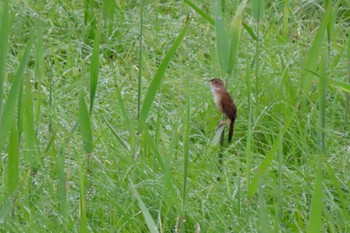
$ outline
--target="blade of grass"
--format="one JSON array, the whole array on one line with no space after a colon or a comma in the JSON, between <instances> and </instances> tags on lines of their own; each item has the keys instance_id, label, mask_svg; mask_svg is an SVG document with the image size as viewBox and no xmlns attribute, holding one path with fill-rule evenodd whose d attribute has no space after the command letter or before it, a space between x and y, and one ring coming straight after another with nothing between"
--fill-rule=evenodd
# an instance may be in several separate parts
<instances>
[{"instance_id":1,"label":"blade of grass","mask_svg":"<svg viewBox=\"0 0 350 233\"><path fill-rule=\"evenodd\" d=\"M124 119L125 124L127 127L129 132L129 136L132 137L134 134L135 127L134 129L133 125L135 124L131 124L130 117L129 119L128 111L126 109L125 104L123 98L121 94L121 91L119 86L116 82L116 90L117 100L119 107L120 110Z\"/></svg>"},{"instance_id":2,"label":"blade of grass","mask_svg":"<svg viewBox=\"0 0 350 233\"><path fill-rule=\"evenodd\" d=\"M259 59L260 55L260 46L261 42L260 35L260 30L259 28L261 19L263 18L264 10L264 0L253 0L252 3L252 14L256 21L256 33L257 39L255 45L255 54L254 58L255 66L255 91L256 97L258 100L260 89L260 82L259 77L260 67L260 63Z\"/></svg>"},{"instance_id":3,"label":"blade of grass","mask_svg":"<svg viewBox=\"0 0 350 233\"><path fill-rule=\"evenodd\" d=\"M15 116L15 109L17 101L18 101L24 75L24 72L27 64L34 39L34 33L32 33L28 41L22 58L18 69L16 73L15 78L13 82L7 99L5 104L3 113L1 117L0 126L0 149L3 147L10 131L13 120Z\"/></svg>"},{"instance_id":4,"label":"blade of grass","mask_svg":"<svg viewBox=\"0 0 350 233\"><path fill-rule=\"evenodd\" d=\"M8 197L7 201L3 205L0 210L0 222L3 222L5 218L6 218L8 214L11 210L12 204L15 197L15 196L14 192L10 197Z\"/></svg>"},{"instance_id":5,"label":"blade of grass","mask_svg":"<svg viewBox=\"0 0 350 233\"><path fill-rule=\"evenodd\" d=\"M93 12L93 0L84 0L84 23L86 27L90 22L91 24L92 18L92 16L91 16Z\"/></svg>"},{"instance_id":6,"label":"blade of grass","mask_svg":"<svg viewBox=\"0 0 350 233\"><path fill-rule=\"evenodd\" d=\"M32 164L33 167L36 167L38 164L35 157L36 151L36 135L35 130L34 117L33 106L34 106L32 94L32 90L30 81L28 76L25 82L25 99L23 100L24 108L24 113L23 117L24 123L24 130L25 144L26 154L29 156L26 156Z\"/></svg>"},{"instance_id":7,"label":"blade of grass","mask_svg":"<svg viewBox=\"0 0 350 233\"><path fill-rule=\"evenodd\" d=\"M348 92L350 93L350 36L348 36L347 51L348 70ZM350 94L347 94L346 93L346 97L345 116L345 125L349 125L348 122L348 118L350 111Z\"/></svg>"},{"instance_id":8,"label":"blade of grass","mask_svg":"<svg viewBox=\"0 0 350 233\"><path fill-rule=\"evenodd\" d=\"M95 36L93 50L91 59L90 72L90 115L92 114L93 104L94 104L97 88L99 72L99 37L100 35L98 31L96 31Z\"/></svg>"},{"instance_id":9,"label":"blade of grass","mask_svg":"<svg viewBox=\"0 0 350 233\"><path fill-rule=\"evenodd\" d=\"M91 125L90 118L87 108L84 98L83 91L82 91L80 95L79 106L79 123L81 132L83 139L84 148L85 152L89 154L92 152L93 146L93 142Z\"/></svg>"},{"instance_id":10,"label":"blade of grass","mask_svg":"<svg viewBox=\"0 0 350 233\"><path fill-rule=\"evenodd\" d=\"M269 215L268 211L266 207L266 203L263 192L261 186L262 185L259 185L258 192L259 211L259 223L261 228L261 232L265 233L269 233L274 232L271 226Z\"/></svg>"},{"instance_id":11,"label":"blade of grass","mask_svg":"<svg viewBox=\"0 0 350 233\"><path fill-rule=\"evenodd\" d=\"M80 214L80 232L84 233L89 232L87 226L87 219L86 200L85 181L85 173L84 171L85 157L84 157L80 159L79 170L79 184L80 198L79 202ZM86 113L87 115L87 110Z\"/></svg>"},{"instance_id":12,"label":"blade of grass","mask_svg":"<svg viewBox=\"0 0 350 233\"><path fill-rule=\"evenodd\" d=\"M208 14L202 10L196 5L192 2L188 0L184 0L184 4L185 3L191 7L191 8L205 19L212 25L215 26L215 20ZM247 24L243 22L242 21L242 25L243 27L252 38L252 39L256 40L257 39L255 34L248 24Z\"/></svg>"},{"instance_id":13,"label":"blade of grass","mask_svg":"<svg viewBox=\"0 0 350 233\"><path fill-rule=\"evenodd\" d=\"M326 8L325 13L323 17L320 25L317 31L314 41L313 41L310 49L305 60L303 69L302 74L302 90L304 95L308 94L311 88L312 84L312 72L317 72L318 62L319 62L319 58L321 51L321 45L324 39L326 30L329 23L331 19L332 6L329 3Z\"/></svg>"},{"instance_id":14,"label":"blade of grass","mask_svg":"<svg viewBox=\"0 0 350 233\"><path fill-rule=\"evenodd\" d=\"M58 181L58 185L57 189L58 193L57 192L58 197L59 205L60 212L65 220L68 216L68 210L67 195L66 182L65 161L65 154L63 148L61 148L57 154L56 149L55 147L52 151L53 152L56 158L56 165Z\"/></svg>"},{"instance_id":15,"label":"blade of grass","mask_svg":"<svg viewBox=\"0 0 350 233\"><path fill-rule=\"evenodd\" d=\"M0 29L0 59L0 99L2 100L3 96L3 92L4 82L6 74L7 55L8 47L8 42L10 30L10 23L9 6L9 2L8 0L4 0L2 6L2 13ZM0 101L0 116L1 118L2 110L2 101Z\"/></svg>"},{"instance_id":16,"label":"blade of grass","mask_svg":"<svg viewBox=\"0 0 350 233\"><path fill-rule=\"evenodd\" d=\"M230 26L230 40L229 47L230 45L229 52L228 62L227 69L228 67L227 72L228 75L232 75L232 71L233 71L235 66L236 66L237 57L240 41L241 32L242 26L242 21L245 7L247 3L247 0L245 0L241 2L241 3L238 7Z\"/></svg>"},{"instance_id":17,"label":"blade of grass","mask_svg":"<svg viewBox=\"0 0 350 233\"><path fill-rule=\"evenodd\" d=\"M242 25L243 27L251 37L253 40L257 40L257 37L253 30L247 23L243 22L242 21Z\"/></svg>"},{"instance_id":18,"label":"blade of grass","mask_svg":"<svg viewBox=\"0 0 350 233\"><path fill-rule=\"evenodd\" d=\"M265 6L265 1L263 0L252 0L252 14L255 19L255 20L259 21L263 18L264 14Z\"/></svg>"},{"instance_id":19,"label":"blade of grass","mask_svg":"<svg viewBox=\"0 0 350 233\"><path fill-rule=\"evenodd\" d=\"M141 99L142 80L142 55L143 47L142 49L143 31L143 1L141 0L140 3L140 27L139 46L139 64L138 81L138 85L137 108L137 119L139 120L140 115Z\"/></svg>"},{"instance_id":20,"label":"blade of grass","mask_svg":"<svg viewBox=\"0 0 350 233\"><path fill-rule=\"evenodd\" d=\"M139 122L138 121L139 132L143 132L142 131L144 127L153 102L156 94L159 88L164 77L164 75L171 58L172 58L175 53L177 49L180 45L186 33L189 26L189 21L187 21L184 28L183 29L177 38L175 42L166 55L158 68L154 77L151 82L146 94L141 108Z\"/></svg>"},{"instance_id":21,"label":"blade of grass","mask_svg":"<svg viewBox=\"0 0 350 233\"><path fill-rule=\"evenodd\" d=\"M34 74L35 80L37 84L37 92L35 96L36 102L35 113L35 122L38 124L40 121L41 108L42 98L41 93L42 89L41 84L42 84L43 64L43 47L42 28L42 24L39 24L37 34L36 48L35 57L35 70Z\"/></svg>"},{"instance_id":22,"label":"blade of grass","mask_svg":"<svg viewBox=\"0 0 350 233\"><path fill-rule=\"evenodd\" d=\"M252 156L252 151L253 131L252 127L253 117L253 111L252 98L251 77L251 65L247 61L246 68L246 79L247 91L248 107L249 115L248 117L247 142L245 150L245 154L247 159L246 162L246 178L249 183L250 181L251 172Z\"/></svg>"},{"instance_id":23,"label":"blade of grass","mask_svg":"<svg viewBox=\"0 0 350 233\"><path fill-rule=\"evenodd\" d=\"M115 12L117 12L116 9L116 5L115 1L109 0L103 0L102 5L102 10L105 20L105 26L107 30L108 28L108 35L112 35L111 34L113 31L113 26L114 26L113 22Z\"/></svg>"},{"instance_id":24,"label":"blade of grass","mask_svg":"<svg viewBox=\"0 0 350 233\"><path fill-rule=\"evenodd\" d=\"M290 113L289 118L287 118L277 137L274 142L270 150L261 164L258 169L251 183L248 187L248 196L252 198L255 194L257 190L259 183L260 178L263 177L267 170L270 166L276 153L278 149L281 144L280 142L283 140L283 137L285 133L289 128L294 119L296 114L296 109L291 115Z\"/></svg>"},{"instance_id":25,"label":"blade of grass","mask_svg":"<svg viewBox=\"0 0 350 233\"><path fill-rule=\"evenodd\" d=\"M319 115L318 119L319 123L318 122L319 128L321 130L318 130L319 138L318 143L320 152L324 154L326 153L325 137L326 121L326 100L327 72L327 63L328 53L326 53L327 49L323 49L321 60L320 68L319 85L318 89L319 93Z\"/></svg>"},{"instance_id":26,"label":"blade of grass","mask_svg":"<svg viewBox=\"0 0 350 233\"><path fill-rule=\"evenodd\" d=\"M319 160L318 164L319 163L315 180L314 189L312 196L312 199L310 211L310 216L308 224L308 233L316 233L321 232L322 220L323 205L322 196L323 196L322 191L322 160Z\"/></svg>"},{"instance_id":27,"label":"blade of grass","mask_svg":"<svg viewBox=\"0 0 350 233\"><path fill-rule=\"evenodd\" d=\"M13 204L16 199L22 200L21 199L21 194L27 193L26 192L22 190L25 189L27 187L28 179L31 173L30 170L23 175L23 179L21 179L21 180L14 191L12 193L7 199L3 205L0 210L0 223L3 223L6 218L13 208L14 206ZM18 140L18 137L15 139Z\"/></svg>"},{"instance_id":28,"label":"blade of grass","mask_svg":"<svg viewBox=\"0 0 350 233\"><path fill-rule=\"evenodd\" d=\"M190 130L190 83L189 76L187 76L186 85L186 96L187 94L186 107L184 123L184 156L183 173L184 177L183 184L183 196L182 194L183 202L183 215L185 212L186 203L187 189L188 168L189 154L189 146L190 142L189 138Z\"/></svg>"},{"instance_id":29,"label":"blade of grass","mask_svg":"<svg viewBox=\"0 0 350 233\"><path fill-rule=\"evenodd\" d=\"M152 233L158 233L158 230L154 220L151 215L147 207L143 201L141 197L137 191L132 181L130 181L132 190L138 203L140 209L143 215L147 226L149 231Z\"/></svg>"},{"instance_id":30,"label":"blade of grass","mask_svg":"<svg viewBox=\"0 0 350 233\"><path fill-rule=\"evenodd\" d=\"M10 197L15 190L18 184L19 180L19 154L20 148L18 135L17 130L15 124L12 124L12 127L9 140L8 150L8 154L7 175L8 173L7 180L8 187L7 191L8 195Z\"/></svg>"},{"instance_id":31,"label":"blade of grass","mask_svg":"<svg viewBox=\"0 0 350 233\"><path fill-rule=\"evenodd\" d=\"M348 93L350 93L350 83L344 82L337 80L333 79L329 79L328 82L329 85L339 89Z\"/></svg>"},{"instance_id":32,"label":"blade of grass","mask_svg":"<svg viewBox=\"0 0 350 233\"><path fill-rule=\"evenodd\" d=\"M107 124L110 129L114 135L123 146L124 146L130 153L131 149L129 145L117 132L108 120L101 114L100 114L103 119Z\"/></svg>"},{"instance_id":33,"label":"blade of grass","mask_svg":"<svg viewBox=\"0 0 350 233\"><path fill-rule=\"evenodd\" d=\"M146 145L150 148L158 162L162 172L164 174L166 173L165 166L162 158L158 150L157 146L154 142L149 134L149 133L147 129L144 130L145 136L145 141Z\"/></svg>"},{"instance_id":34,"label":"blade of grass","mask_svg":"<svg viewBox=\"0 0 350 233\"><path fill-rule=\"evenodd\" d=\"M229 53L228 55L229 49L228 51L229 46L228 41L228 33L227 33L225 21L222 10L221 1L213 0L212 1L213 9L215 22L216 44L216 49L218 62L220 70L222 75L227 71L228 59Z\"/></svg>"},{"instance_id":35,"label":"blade of grass","mask_svg":"<svg viewBox=\"0 0 350 233\"><path fill-rule=\"evenodd\" d=\"M212 25L215 25L215 23L214 19L209 16L211 15L209 15L203 11L197 6L192 2L188 0L184 0L184 4L185 3L191 7L191 8L205 19Z\"/></svg>"},{"instance_id":36,"label":"blade of grass","mask_svg":"<svg viewBox=\"0 0 350 233\"><path fill-rule=\"evenodd\" d=\"M337 167L333 168L329 161L325 160L325 164L327 171L328 174L330 175L332 183L335 187L336 188L340 203L341 203L342 212L344 217L344 219L349 219L348 202L345 195L347 191L344 192L343 188L342 190L342 185L338 178L334 169L337 169Z\"/></svg>"},{"instance_id":37,"label":"blade of grass","mask_svg":"<svg viewBox=\"0 0 350 233\"><path fill-rule=\"evenodd\" d=\"M283 12L283 32L282 30L283 39L286 40L288 35L289 23L289 0L283 0L283 7L284 5Z\"/></svg>"}]
</instances>

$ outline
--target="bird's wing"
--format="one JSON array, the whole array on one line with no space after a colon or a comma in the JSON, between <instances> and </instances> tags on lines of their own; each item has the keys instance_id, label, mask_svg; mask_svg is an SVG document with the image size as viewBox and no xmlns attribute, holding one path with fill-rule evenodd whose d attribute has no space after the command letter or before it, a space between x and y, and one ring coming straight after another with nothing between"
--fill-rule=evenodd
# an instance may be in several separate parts
<instances>
[{"instance_id":1,"label":"bird's wing","mask_svg":"<svg viewBox=\"0 0 350 233\"><path fill-rule=\"evenodd\" d=\"M231 121L234 121L236 119L236 115L237 111L236 107L230 95L226 92L223 97L224 98L229 101L221 101L223 111Z\"/></svg>"}]
</instances>

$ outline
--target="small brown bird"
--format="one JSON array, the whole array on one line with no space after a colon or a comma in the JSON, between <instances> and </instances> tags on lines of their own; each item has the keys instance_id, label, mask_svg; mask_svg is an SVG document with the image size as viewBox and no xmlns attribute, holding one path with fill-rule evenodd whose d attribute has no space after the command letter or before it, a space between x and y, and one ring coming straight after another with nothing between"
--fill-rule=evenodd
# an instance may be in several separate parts
<instances>
[{"instance_id":1,"label":"small brown bird","mask_svg":"<svg viewBox=\"0 0 350 233\"><path fill-rule=\"evenodd\" d=\"M232 138L234 129L234 123L236 119L237 115L237 109L235 104L232 98L227 91L222 80L217 78L215 78L210 80L211 91L213 92L214 100L216 106L219 111L224 115L225 119L225 120L220 123L219 127L226 123L226 119L229 118L230 120L230 124L228 140L230 143Z\"/></svg>"}]
</instances>

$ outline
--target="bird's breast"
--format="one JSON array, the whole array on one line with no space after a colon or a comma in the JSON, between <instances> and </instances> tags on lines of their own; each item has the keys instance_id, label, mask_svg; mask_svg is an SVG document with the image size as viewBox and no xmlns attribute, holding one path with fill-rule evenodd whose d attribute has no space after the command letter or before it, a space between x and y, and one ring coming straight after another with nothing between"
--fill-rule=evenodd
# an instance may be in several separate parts
<instances>
[{"instance_id":1,"label":"bird's breast","mask_svg":"<svg viewBox=\"0 0 350 233\"><path fill-rule=\"evenodd\" d=\"M215 92L213 92L214 102L216 106L219 111L222 111L221 107L222 109L220 102L221 101L220 96L217 92L213 91Z\"/></svg>"}]
</instances>

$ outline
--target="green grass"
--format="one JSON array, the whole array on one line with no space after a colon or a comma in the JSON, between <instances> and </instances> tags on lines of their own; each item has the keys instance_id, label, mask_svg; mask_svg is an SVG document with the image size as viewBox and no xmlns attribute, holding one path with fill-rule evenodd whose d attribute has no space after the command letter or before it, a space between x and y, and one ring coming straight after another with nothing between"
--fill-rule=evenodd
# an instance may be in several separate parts
<instances>
[{"instance_id":1,"label":"green grass","mask_svg":"<svg viewBox=\"0 0 350 233\"><path fill-rule=\"evenodd\" d=\"M0 191L0 232L279 232L350 232L350 176L349 93L350 41L349 37L350 5L347 1L210 1L110 1L40 1L24 0L17 3L5 1L0 2L0 97ZM228 80L228 89L237 103L238 113L232 144L218 145L219 135L215 130L221 119L214 105L208 82L213 76ZM217 155L223 156L221 165Z\"/></svg>"}]
</instances>

